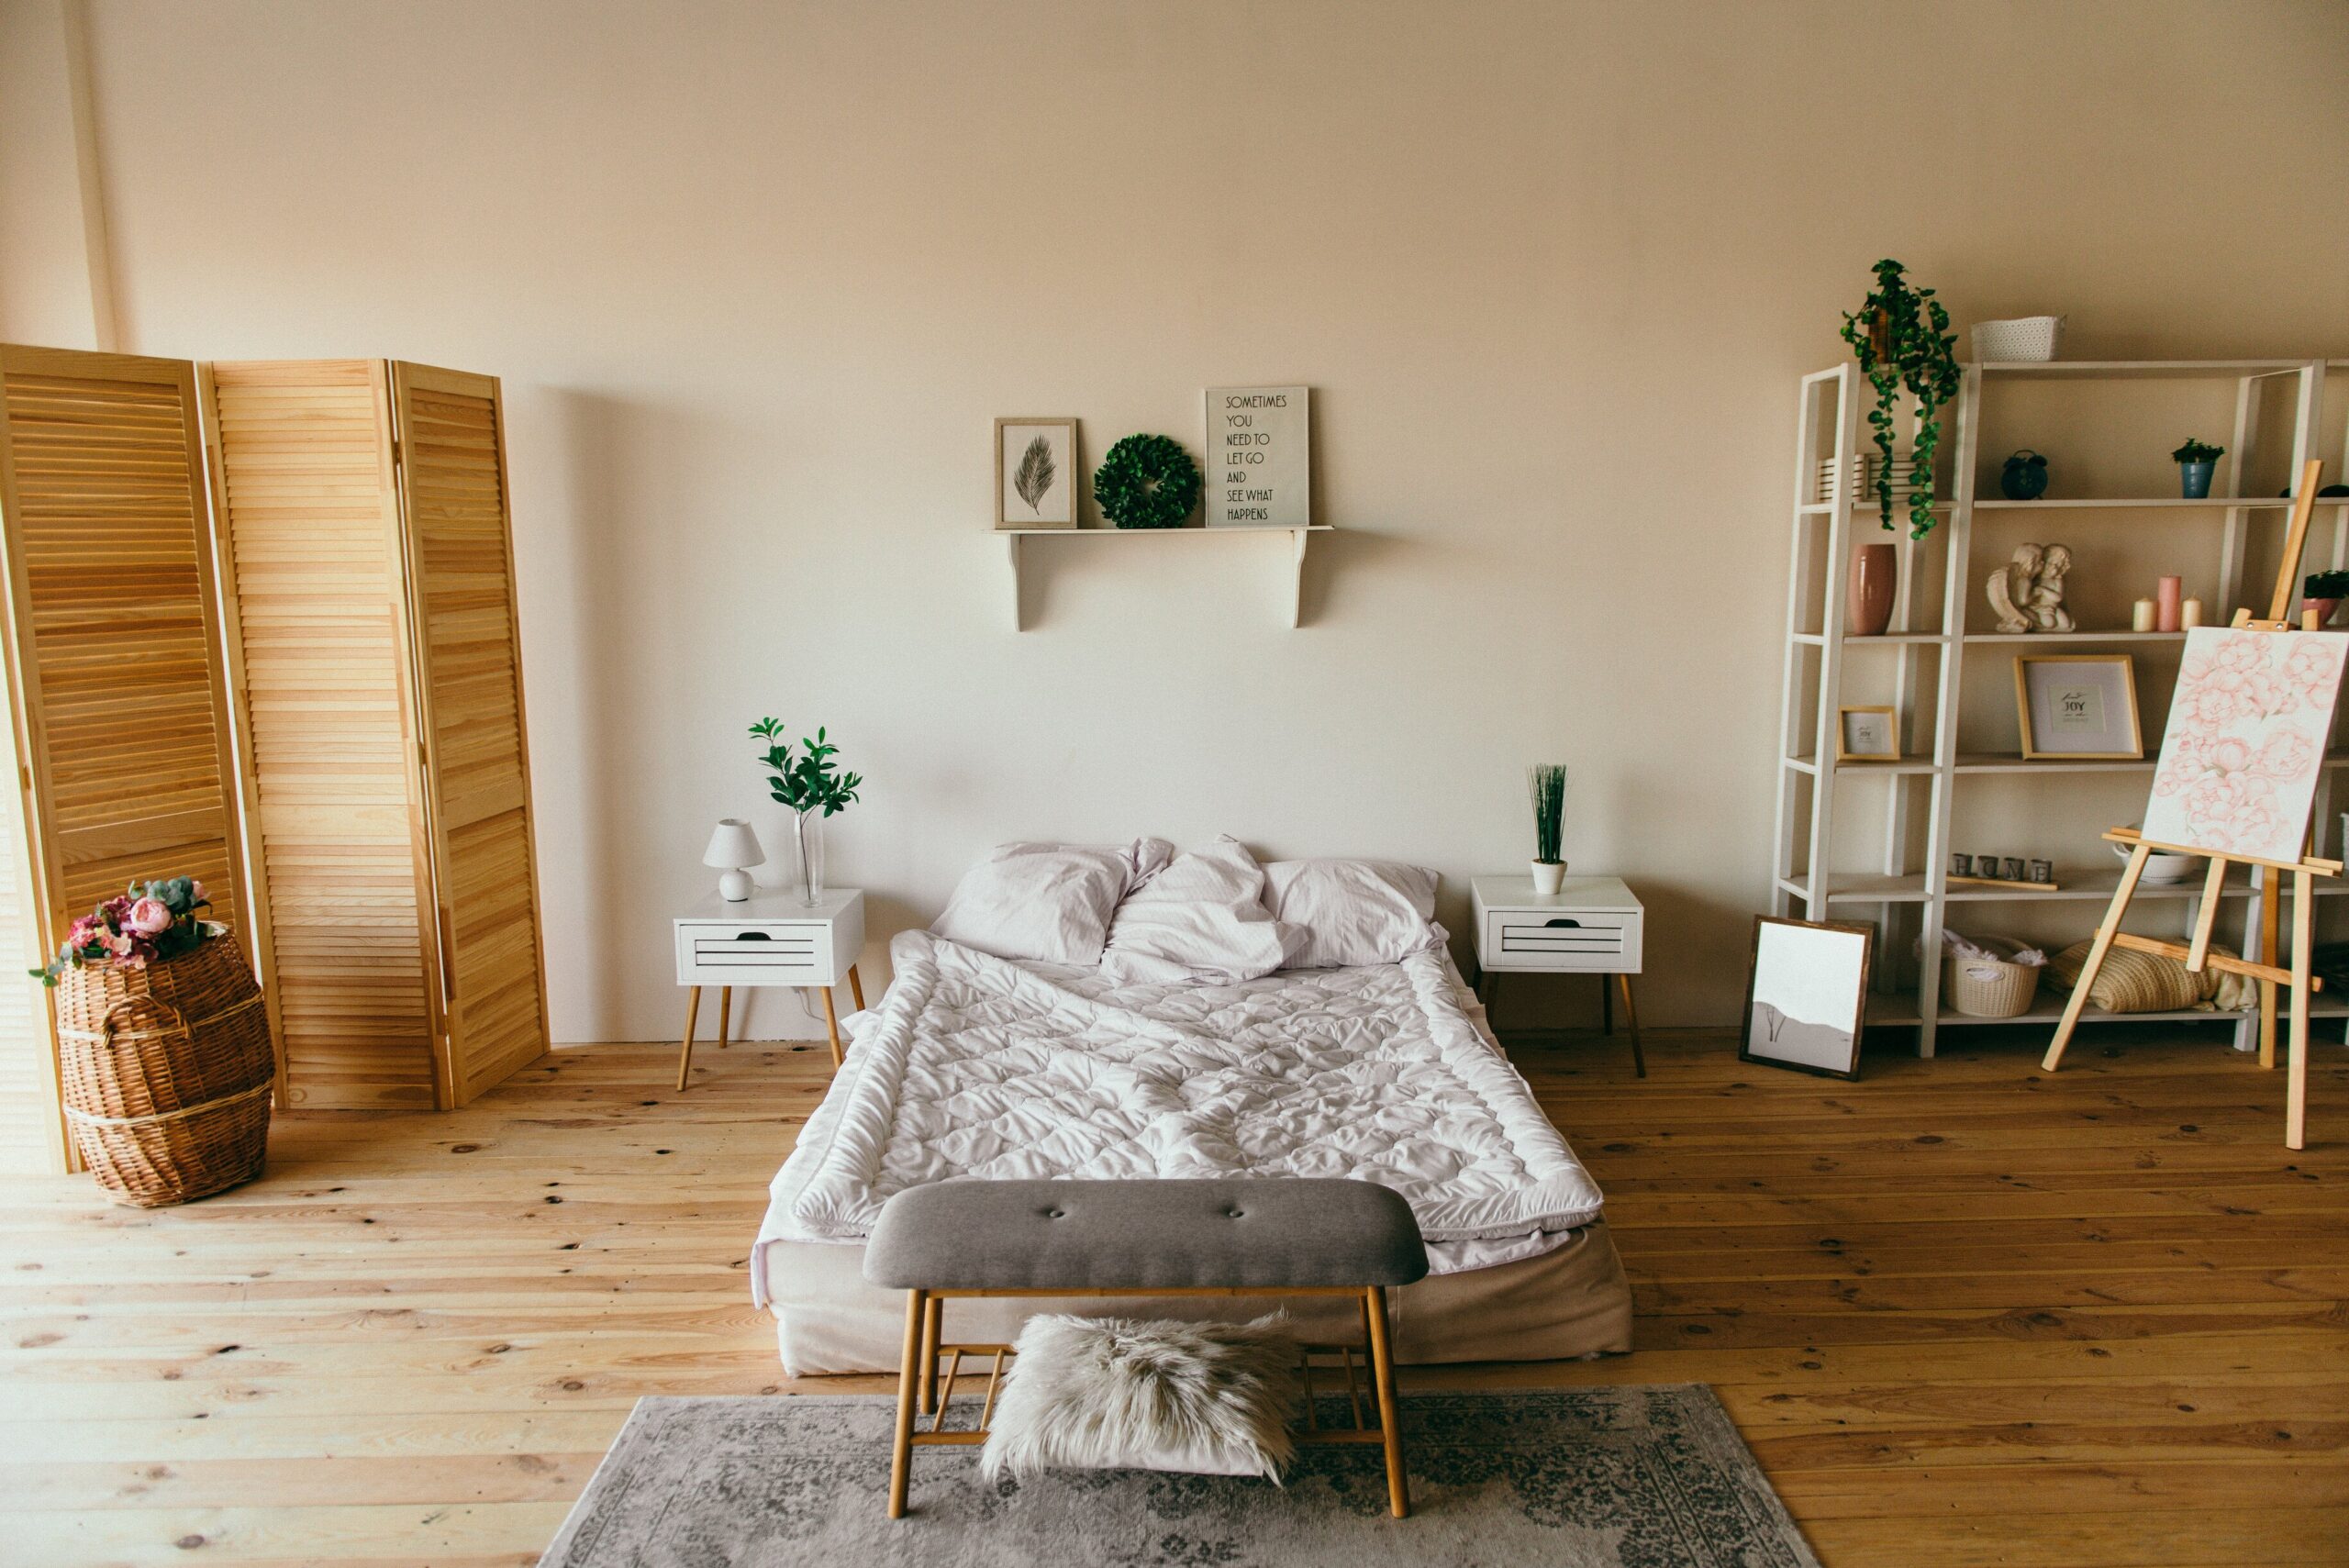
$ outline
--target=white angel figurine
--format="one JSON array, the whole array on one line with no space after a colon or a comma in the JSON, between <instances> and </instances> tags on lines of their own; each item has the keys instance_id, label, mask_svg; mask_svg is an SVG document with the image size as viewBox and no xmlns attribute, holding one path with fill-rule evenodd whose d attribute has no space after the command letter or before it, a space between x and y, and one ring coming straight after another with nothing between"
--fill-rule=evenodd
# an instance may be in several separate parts
<instances>
[{"instance_id":1,"label":"white angel figurine","mask_svg":"<svg viewBox=\"0 0 2349 1568\"><path fill-rule=\"evenodd\" d=\"M2009 565L1994 569L1986 584L1987 596L1998 617L1997 630L2007 635L2027 632L2033 628L2032 596L2044 552L2039 544L2024 544L2018 548Z\"/></svg>"},{"instance_id":2,"label":"white angel figurine","mask_svg":"<svg viewBox=\"0 0 2349 1568\"><path fill-rule=\"evenodd\" d=\"M2068 548L2061 544L2046 545L2041 563L2028 592L2028 610L2035 630L2045 632L2067 632L2074 629L2076 622L2064 606L2065 579L2072 562Z\"/></svg>"}]
</instances>

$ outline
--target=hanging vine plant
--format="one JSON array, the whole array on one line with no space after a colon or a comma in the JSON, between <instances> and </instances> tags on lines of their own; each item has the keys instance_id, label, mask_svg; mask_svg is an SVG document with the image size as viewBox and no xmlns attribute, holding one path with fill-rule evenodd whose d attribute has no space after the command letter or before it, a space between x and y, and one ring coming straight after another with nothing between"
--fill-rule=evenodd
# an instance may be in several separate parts
<instances>
[{"instance_id":1,"label":"hanging vine plant","mask_svg":"<svg viewBox=\"0 0 2349 1568\"><path fill-rule=\"evenodd\" d=\"M1909 513L1911 539L1922 539L1935 527L1935 456L1941 431L1938 412L1956 398L1963 376L1954 352L1957 338L1947 331L1950 317L1931 289L1912 289L1905 279L1903 263L1887 258L1873 267L1878 284L1857 313L1844 315L1841 336L1854 349L1861 368L1876 393L1876 406L1867 416L1882 462L1876 485L1883 528L1893 528L1895 473L1895 418L1903 389L1915 398L1918 410Z\"/></svg>"}]
</instances>

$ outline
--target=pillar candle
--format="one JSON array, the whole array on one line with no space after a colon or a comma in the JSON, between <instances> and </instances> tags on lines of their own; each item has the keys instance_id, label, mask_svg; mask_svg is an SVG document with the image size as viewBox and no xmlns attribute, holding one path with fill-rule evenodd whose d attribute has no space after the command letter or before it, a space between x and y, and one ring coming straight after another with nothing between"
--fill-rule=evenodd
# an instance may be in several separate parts
<instances>
[{"instance_id":1,"label":"pillar candle","mask_svg":"<svg viewBox=\"0 0 2349 1568\"><path fill-rule=\"evenodd\" d=\"M2181 613L2182 578L2175 575L2165 575L2159 579L2157 590L2157 614L2155 629L2165 632L2174 632L2181 629Z\"/></svg>"},{"instance_id":2,"label":"pillar candle","mask_svg":"<svg viewBox=\"0 0 2349 1568\"><path fill-rule=\"evenodd\" d=\"M2204 601L2195 597L2188 597L2183 601L2181 611L2182 629L2192 629L2201 627L2204 623Z\"/></svg>"},{"instance_id":3,"label":"pillar candle","mask_svg":"<svg viewBox=\"0 0 2349 1568\"><path fill-rule=\"evenodd\" d=\"M2155 628L2156 606L2153 599L2141 598L2133 602L2132 629L2142 632L2153 631Z\"/></svg>"}]
</instances>

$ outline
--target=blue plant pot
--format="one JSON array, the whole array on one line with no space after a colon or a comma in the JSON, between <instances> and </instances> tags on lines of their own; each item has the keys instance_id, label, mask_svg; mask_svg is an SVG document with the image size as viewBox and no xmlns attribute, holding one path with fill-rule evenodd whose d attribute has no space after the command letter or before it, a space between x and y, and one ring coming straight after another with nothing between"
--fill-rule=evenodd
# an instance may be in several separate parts
<instances>
[{"instance_id":1,"label":"blue plant pot","mask_svg":"<svg viewBox=\"0 0 2349 1568\"><path fill-rule=\"evenodd\" d=\"M2188 499L2200 499L2209 497L2215 468L2215 460L2197 462L2183 462L2179 463L2183 497Z\"/></svg>"}]
</instances>

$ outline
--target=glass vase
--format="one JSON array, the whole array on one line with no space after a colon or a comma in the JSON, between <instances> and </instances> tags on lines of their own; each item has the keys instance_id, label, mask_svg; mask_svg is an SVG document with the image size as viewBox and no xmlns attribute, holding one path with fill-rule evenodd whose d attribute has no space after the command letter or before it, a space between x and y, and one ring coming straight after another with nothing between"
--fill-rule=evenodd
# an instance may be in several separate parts
<instances>
[{"instance_id":1,"label":"glass vase","mask_svg":"<svg viewBox=\"0 0 2349 1568\"><path fill-rule=\"evenodd\" d=\"M793 824L798 872L798 895L802 904L812 908L821 903L824 895L824 848L820 812L811 810L796 814Z\"/></svg>"}]
</instances>

